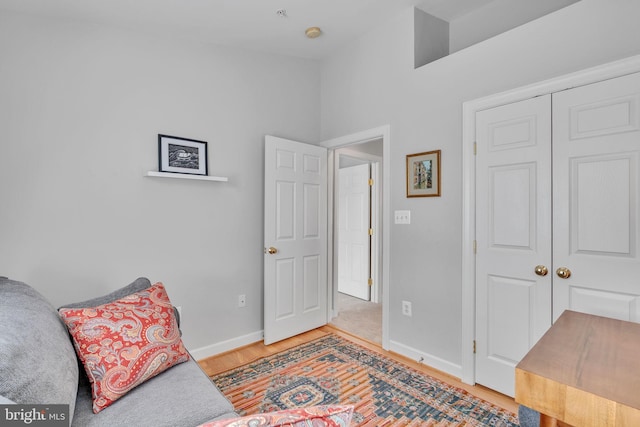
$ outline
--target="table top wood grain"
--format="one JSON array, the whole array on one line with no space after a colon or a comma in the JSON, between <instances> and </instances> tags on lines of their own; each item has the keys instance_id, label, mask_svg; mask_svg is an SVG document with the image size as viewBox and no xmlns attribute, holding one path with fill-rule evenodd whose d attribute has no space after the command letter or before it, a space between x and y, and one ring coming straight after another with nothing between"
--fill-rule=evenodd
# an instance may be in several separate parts
<instances>
[{"instance_id":1,"label":"table top wood grain","mask_svg":"<svg viewBox=\"0 0 640 427\"><path fill-rule=\"evenodd\" d=\"M516 367L516 401L549 416L573 425L615 426L626 425L640 425L640 324L566 310Z\"/></svg>"}]
</instances>

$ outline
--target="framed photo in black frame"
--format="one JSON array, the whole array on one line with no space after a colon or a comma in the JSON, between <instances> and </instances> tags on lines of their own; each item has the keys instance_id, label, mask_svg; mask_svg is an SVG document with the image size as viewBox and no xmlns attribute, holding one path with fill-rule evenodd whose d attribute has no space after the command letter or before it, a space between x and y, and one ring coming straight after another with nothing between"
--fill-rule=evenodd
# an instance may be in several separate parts
<instances>
[{"instance_id":1,"label":"framed photo in black frame","mask_svg":"<svg viewBox=\"0 0 640 427\"><path fill-rule=\"evenodd\" d=\"M159 172L165 172L198 175L208 175L208 165L207 142L190 139L185 138L159 134L158 139L159 167Z\"/></svg>"}]
</instances>

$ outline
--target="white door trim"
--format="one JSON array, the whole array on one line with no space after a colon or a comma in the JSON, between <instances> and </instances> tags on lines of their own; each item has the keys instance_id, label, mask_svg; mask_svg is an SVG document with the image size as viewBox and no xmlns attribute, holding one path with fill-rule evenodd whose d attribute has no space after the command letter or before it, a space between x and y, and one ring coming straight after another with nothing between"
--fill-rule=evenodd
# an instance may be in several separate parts
<instances>
[{"instance_id":1,"label":"white door trim","mask_svg":"<svg viewBox=\"0 0 640 427\"><path fill-rule=\"evenodd\" d=\"M375 231L371 241L371 276L373 283L371 294L371 302L380 303L381 298L380 295L381 288L380 279L380 263L379 263L381 251L380 244L381 240L380 231L382 228L380 221L381 196L382 194L379 182L380 178L380 170L382 166L382 159L371 164L371 175L374 182L374 190L372 193L371 205L377 207L371 209L371 217L372 227Z\"/></svg>"},{"instance_id":2,"label":"white door trim","mask_svg":"<svg viewBox=\"0 0 640 427\"><path fill-rule=\"evenodd\" d=\"M382 297L382 348L389 350L389 282L390 274L389 270L390 262L390 220L391 216L390 205L391 172L390 163L391 154L390 149L391 144L390 137L390 124L370 129L321 142L320 145L329 149L328 172L328 186L329 192L328 203L329 221L328 228L329 232L328 239L328 267L329 295L332 295L334 286L332 274L333 268L333 249L334 245L332 233L333 227L333 199L334 149L350 145L379 139L383 141L382 188L381 212L382 220L382 273L381 277ZM332 316L330 311L327 316Z\"/></svg>"},{"instance_id":3,"label":"white door trim","mask_svg":"<svg viewBox=\"0 0 640 427\"><path fill-rule=\"evenodd\" d=\"M475 132L475 114L479 111L522 100L600 81L618 77L640 71L640 55L628 58L519 88L463 103L463 126L462 169L463 173L462 270L462 381L468 384L475 384L475 357L473 351L473 342L475 338L475 266L474 243L476 234L475 223L475 158L474 154Z\"/></svg>"}]
</instances>

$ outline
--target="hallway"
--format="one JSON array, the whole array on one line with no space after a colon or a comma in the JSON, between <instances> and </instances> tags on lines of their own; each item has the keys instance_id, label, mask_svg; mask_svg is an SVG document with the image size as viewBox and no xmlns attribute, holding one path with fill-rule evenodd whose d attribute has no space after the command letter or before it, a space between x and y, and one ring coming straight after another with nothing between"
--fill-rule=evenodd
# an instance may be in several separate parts
<instances>
[{"instance_id":1,"label":"hallway","mask_svg":"<svg viewBox=\"0 0 640 427\"><path fill-rule=\"evenodd\" d=\"M338 293L337 305L339 314L329 323L345 331L364 339L377 344L381 344L382 340L382 304L373 303L342 293Z\"/></svg>"}]
</instances>

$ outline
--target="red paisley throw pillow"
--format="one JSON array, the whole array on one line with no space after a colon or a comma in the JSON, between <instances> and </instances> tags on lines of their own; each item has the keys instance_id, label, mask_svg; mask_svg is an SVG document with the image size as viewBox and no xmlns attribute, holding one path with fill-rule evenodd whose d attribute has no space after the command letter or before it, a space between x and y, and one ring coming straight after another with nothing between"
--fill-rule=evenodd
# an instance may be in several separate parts
<instances>
[{"instance_id":1,"label":"red paisley throw pillow","mask_svg":"<svg viewBox=\"0 0 640 427\"><path fill-rule=\"evenodd\" d=\"M157 283L148 288L107 304L89 308L60 308L59 313L70 331L76 351L92 384L93 412L97 413L110 405L135 387L173 366L188 360L189 356L182 342L172 306L162 283Z\"/></svg>"}]
</instances>

